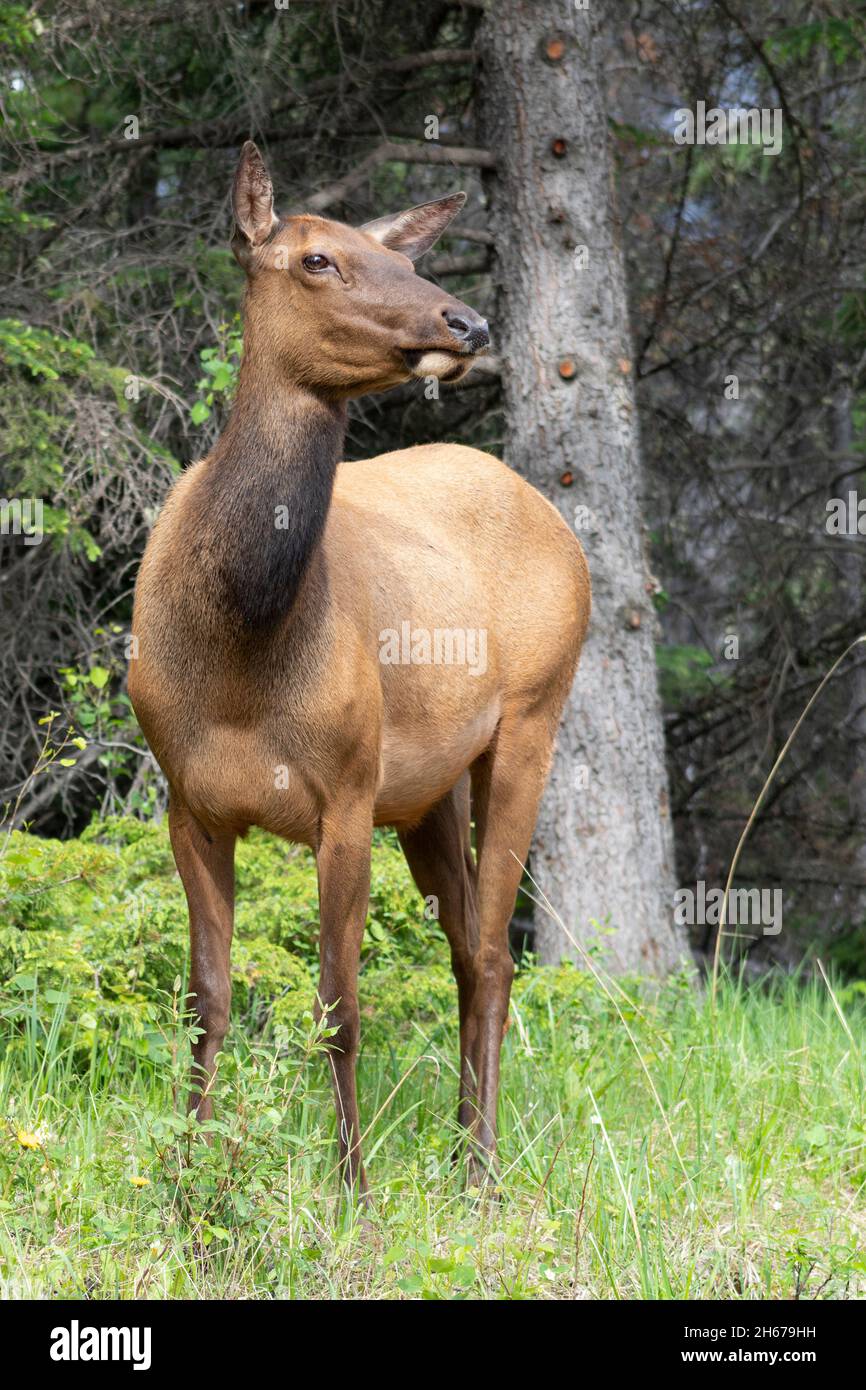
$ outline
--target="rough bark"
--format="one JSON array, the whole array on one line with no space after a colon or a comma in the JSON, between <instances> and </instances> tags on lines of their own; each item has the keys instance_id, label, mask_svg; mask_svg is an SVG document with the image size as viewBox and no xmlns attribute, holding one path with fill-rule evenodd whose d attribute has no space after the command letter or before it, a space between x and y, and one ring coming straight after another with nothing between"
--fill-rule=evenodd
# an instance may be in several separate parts
<instances>
[{"instance_id":1,"label":"rough bark","mask_svg":"<svg viewBox=\"0 0 866 1390\"><path fill-rule=\"evenodd\" d=\"M866 825L866 768L863 763L866 744L866 662L857 651L850 674L848 719L850 730L847 741L849 750L849 812L853 827L851 861L852 881L846 888L840 887L838 895L843 916L862 931L866 918L866 847L862 827ZM832 412L832 430L830 474L836 474L850 463L839 464L836 460L851 455L854 447L853 394L847 382L835 395ZM850 613L860 611L863 582L863 559L857 546L844 547L840 560L842 579L840 601ZM834 485L833 477L828 478L828 497L845 496L850 489L856 489L861 476L853 475Z\"/></svg>"},{"instance_id":2,"label":"rough bark","mask_svg":"<svg viewBox=\"0 0 866 1390\"><path fill-rule=\"evenodd\" d=\"M642 485L623 262L616 227L613 178L603 91L599 4L582 11L565 0L495 0L479 31L482 71L479 119L482 143L496 154L497 168L487 181L497 252L498 311L494 325L495 348L503 364L507 423L506 460L550 500L581 537L593 579L593 618L578 677L565 716L532 851L532 874L573 935L586 946L601 926L613 968L664 974L686 957L685 939L673 924L674 869L662 722L654 656L656 625L641 516ZM545 912L536 912L536 945L544 962L577 954L562 930Z\"/></svg>"}]
</instances>

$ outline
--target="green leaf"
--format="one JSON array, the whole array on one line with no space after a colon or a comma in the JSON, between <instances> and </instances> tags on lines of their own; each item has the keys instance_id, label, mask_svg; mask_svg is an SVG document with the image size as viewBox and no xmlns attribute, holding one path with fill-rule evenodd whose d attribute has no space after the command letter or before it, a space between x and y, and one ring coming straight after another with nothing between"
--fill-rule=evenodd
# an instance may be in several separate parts
<instances>
[{"instance_id":1,"label":"green leaf","mask_svg":"<svg viewBox=\"0 0 866 1390\"><path fill-rule=\"evenodd\" d=\"M416 1274L404 1278L398 1281L398 1287L404 1292L412 1294L420 1293L424 1286L424 1282L422 1277Z\"/></svg>"},{"instance_id":2,"label":"green leaf","mask_svg":"<svg viewBox=\"0 0 866 1390\"><path fill-rule=\"evenodd\" d=\"M212 382L212 387L214 391L225 391L228 387L232 385L234 378L234 373L231 367L228 363L221 363L214 374Z\"/></svg>"}]
</instances>

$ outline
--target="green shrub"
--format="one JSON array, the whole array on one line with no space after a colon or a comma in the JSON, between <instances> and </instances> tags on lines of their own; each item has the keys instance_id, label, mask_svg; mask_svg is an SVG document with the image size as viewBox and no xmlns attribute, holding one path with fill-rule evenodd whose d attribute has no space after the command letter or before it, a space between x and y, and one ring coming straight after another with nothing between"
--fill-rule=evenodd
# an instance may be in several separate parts
<instances>
[{"instance_id":1,"label":"green shrub","mask_svg":"<svg viewBox=\"0 0 866 1390\"><path fill-rule=\"evenodd\" d=\"M63 1033L84 1063L95 1046L120 1046L154 1059L164 1051L158 1024L166 1000L186 982L188 958L188 924L184 894L174 866L166 826L120 817L93 824L78 840L58 842L15 831L0 864L0 977L9 984L5 1015L25 1019L35 997L64 1006ZM255 831L238 844L236 925L232 956L233 1022L253 1041L272 1029L300 1027L315 998L318 969L318 909L315 864L309 851ZM428 920L394 835L377 833L374 839L369 913L362 951L361 995L366 1046L392 1046L397 1038L450 1021L456 1033L456 997L445 940L436 922ZM551 992L579 990L578 972L566 970L515 994L521 1008L536 1012L550 1010Z\"/></svg>"}]
</instances>

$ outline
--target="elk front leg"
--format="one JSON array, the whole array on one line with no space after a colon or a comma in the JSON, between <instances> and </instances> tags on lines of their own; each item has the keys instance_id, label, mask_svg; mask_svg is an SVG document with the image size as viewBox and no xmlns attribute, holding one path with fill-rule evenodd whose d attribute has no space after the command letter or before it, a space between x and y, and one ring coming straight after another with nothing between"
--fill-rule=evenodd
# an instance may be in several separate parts
<instances>
[{"instance_id":1,"label":"elk front leg","mask_svg":"<svg viewBox=\"0 0 866 1390\"><path fill-rule=\"evenodd\" d=\"M233 929L234 897L234 854L236 835L228 833L208 837L183 804L173 794L169 809L170 837L175 860L185 891L189 908L190 949L189 1006L202 1031L193 1044L193 1070L189 1109L196 1109L200 1122L212 1118L213 1105L209 1090L213 1078L215 1058L221 1048L228 1028L231 998L230 953Z\"/></svg>"},{"instance_id":2,"label":"elk front leg","mask_svg":"<svg viewBox=\"0 0 866 1390\"><path fill-rule=\"evenodd\" d=\"M367 1183L360 1152L360 1125L356 1087L356 1066L360 1037L360 1016L358 1000L359 959L369 897L372 824L372 806L366 806L324 820L317 855L320 915L320 972L317 1014L327 1013L326 1024L339 1030L329 1042L329 1059L337 1117L341 1175L349 1188L366 1197Z\"/></svg>"}]
</instances>

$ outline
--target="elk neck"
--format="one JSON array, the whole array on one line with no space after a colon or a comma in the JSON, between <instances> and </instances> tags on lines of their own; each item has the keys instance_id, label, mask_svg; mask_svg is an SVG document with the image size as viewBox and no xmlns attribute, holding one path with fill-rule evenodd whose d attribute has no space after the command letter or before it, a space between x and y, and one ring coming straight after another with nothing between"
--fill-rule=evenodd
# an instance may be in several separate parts
<instances>
[{"instance_id":1,"label":"elk neck","mask_svg":"<svg viewBox=\"0 0 866 1390\"><path fill-rule=\"evenodd\" d=\"M346 405L332 401L287 380L268 364L263 364L246 341L235 403L227 425L210 455L199 498L203 545L195 547L210 571L216 600L238 619L240 631L251 636L271 632L292 609L319 546L331 500L336 467L341 456L346 424Z\"/></svg>"}]
</instances>

